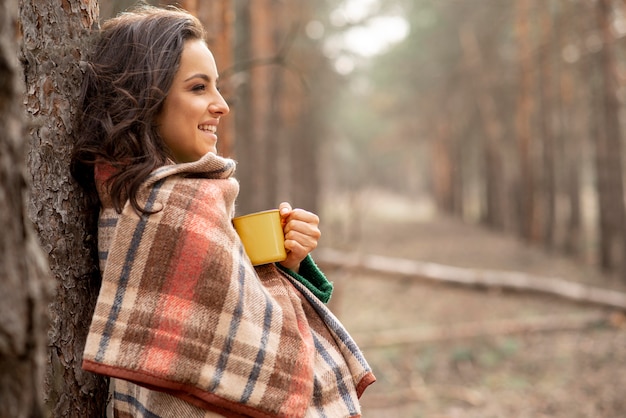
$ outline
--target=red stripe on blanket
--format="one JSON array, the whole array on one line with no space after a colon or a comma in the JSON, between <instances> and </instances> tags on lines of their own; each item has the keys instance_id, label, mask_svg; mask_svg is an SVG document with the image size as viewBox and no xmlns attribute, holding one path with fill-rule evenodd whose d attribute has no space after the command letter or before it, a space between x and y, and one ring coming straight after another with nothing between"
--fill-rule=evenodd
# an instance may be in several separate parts
<instances>
[{"instance_id":1,"label":"red stripe on blanket","mask_svg":"<svg viewBox=\"0 0 626 418\"><path fill-rule=\"evenodd\" d=\"M289 398L282 406L279 416L288 416L295 411L306 411L311 399L312 379L311 359L315 356L313 338L307 322L305 318L298 315L297 322L299 330L303 338L303 343L297 356L298 360L293 369L293 377L287 393L290 394Z\"/></svg>"},{"instance_id":2,"label":"red stripe on blanket","mask_svg":"<svg viewBox=\"0 0 626 418\"><path fill-rule=\"evenodd\" d=\"M176 242L177 246L173 251L176 258L170 265L170 270L165 275L158 307L156 312L167 312L167 316L162 316L156 327L160 332L153 335L154 339L145 351L143 359L144 367L152 369L159 373L167 373L174 366L179 352L178 348L186 329L185 324L193 312L194 290L199 282L197 277L202 271L201 267L203 260L213 243L203 235L210 225L204 225L204 216L198 216L202 209L206 210L205 202L210 198L206 188L197 188L197 195L192 198L189 206L186 211L182 226L188 233L182 234ZM190 190L175 190L174 193L180 192L184 193Z\"/></svg>"}]
</instances>

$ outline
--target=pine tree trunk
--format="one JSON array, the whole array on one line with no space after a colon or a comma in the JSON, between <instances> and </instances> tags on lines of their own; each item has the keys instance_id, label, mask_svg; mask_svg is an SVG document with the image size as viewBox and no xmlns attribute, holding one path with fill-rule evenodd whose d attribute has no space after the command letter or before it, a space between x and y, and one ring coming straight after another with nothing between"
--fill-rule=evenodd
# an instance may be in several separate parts
<instances>
[{"instance_id":1,"label":"pine tree trunk","mask_svg":"<svg viewBox=\"0 0 626 418\"><path fill-rule=\"evenodd\" d=\"M17 35L18 0L0 0L0 127L0 219L0 318L0 417L31 418L49 416L44 407L43 388L43 378L45 370L46 336L48 321L47 308L53 288L45 256L39 247L26 212L25 142L24 117L22 105L23 86L21 72L17 59Z\"/></svg>"},{"instance_id":2,"label":"pine tree trunk","mask_svg":"<svg viewBox=\"0 0 626 418\"><path fill-rule=\"evenodd\" d=\"M607 268L621 268L626 279L626 257L625 230L626 226L623 181L621 131L619 119L620 106L617 94L617 64L614 49L614 36L612 32L611 23L612 6L610 0L600 0L597 4L598 27L601 31L603 40L603 47L599 54L603 83L603 120L601 120L605 127L605 136L599 141L598 162L598 168L603 170L603 175L599 177L599 181L604 181L602 188L605 194L601 202L605 206L600 209L601 216L605 217L604 227L600 233L607 234L606 244Z\"/></svg>"},{"instance_id":3,"label":"pine tree trunk","mask_svg":"<svg viewBox=\"0 0 626 418\"><path fill-rule=\"evenodd\" d=\"M241 67L235 75L242 81L238 86L235 114L236 133L235 154L240 164L237 170L237 176L241 184L241 192L238 199L238 210L240 214L268 209L278 204L270 193L270 182L274 181L272 165L274 161L267 139L279 126L270 126L269 120L274 105L271 94L271 73L277 70L275 66L259 60L272 58L276 53L271 35L272 27L271 4L269 0L235 0L236 17L235 63Z\"/></svg>"},{"instance_id":4,"label":"pine tree trunk","mask_svg":"<svg viewBox=\"0 0 626 418\"><path fill-rule=\"evenodd\" d=\"M519 157L519 203L520 237L529 242L536 242L538 238L538 229L536 207L535 173L533 160L534 152L532 127L533 101L533 68L530 27L530 14L531 0L516 0L516 34L519 46L520 74L520 82L515 126Z\"/></svg>"},{"instance_id":5,"label":"pine tree trunk","mask_svg":"<svg viewBox=\"0 0 626 418\"><path fill-rule=\"evenodd\" d=\"M506 229L505 212L508 210L504 191L505 187L505 175L504 170L502 137L503 127L496 110L497 105L491 92L488 66L484 64L480 48L473 25L468 22L459 28L459 38L463 52L463 58L470 80L470 90L475 98L483 128L484 136L483 146L485 193L485 213L483 219L486 225L499 229Z\"/></svg>"},{"instance_id":6,"label":"pine tree trunk","mask_svg":"<svg viewBox=\"0 0 626 418\"><path fill-rule=\"evenodd\" d=\"M563 245L566 255L578 256L581 252L581 244L583 229L583 216L581 204L582 175L580 170L583 163L582 153L583 141L582 134L585 130L585 118L581 111L581 107L574 103L574 76L561 68L559 84L559 98L561 102L561 136L560 140L563 157L563 187L566 194L569 211L568 218L565 223L565 231Z\"/></svg>"},{"instance_id":7,"label":"pine tree trunk","mask_svg":"<svg viewBox=\"0 0 626 418\"><path fill-rule=\"evenodd\" d=\"M432 175L433 191L437 207L447 213L453 213L454 167L452 156L451 157L452 148L450 144L451 140L449 121L442 119L437 121L436 135L433 139L432 152Z\"/></svg>"},{"instance_id":8,"label":"pine tree trunk","mask_svg":"<svg viewBox=\"0 0 626 418\"><path fill-rule=\"evenodd\" d=\"M260 205L258 201L262 192L263 183L263 163L264 159L261 154L255 159L258 147L255 140L255 130L252 116L254 107L252 102L253 90L251 76L247 73L233 74L241 80L236 89L237 100L234 114L228 115L235 118L236 131L235 154L238 161L244 163L237 166L237 176L242 189L237 201L237 207L240 214L251 212ZM249 0L234 0L236 17L235 26L235 48L234 57L235 63L245 63L251 59L253 50L252 39L252 13ZM254 160L254 166L245 162ZM256 191L248 194L246 190Z\"/></svg>"},{"instance_id":9,"label":"pine tree trunk","mask_svg":"<svg viewBox=\"0 0 626 418\"><path fill-rule=\"evenodd\" d=\"M543 233L541 238L545 247L549 249L553 248L555 244L556 214L556 169L555 138L552 125L555 101L552 76L553 70L552 59L554 50L550 47L554 42L552 26L553 22L550 0L540 4L541 37L539 57L540 73L540 113L541 135L543 139L542 206Z\"/></svg>"},{"instance_id":10,"label":"pine tree trunk","mask_svg":"<svg viewBox=\"0 0 626 418\"><path fill-rule=\"evenodd\" d=\"M23 33L22 57L26 83L26 105L31 121L28 166L31 175L32 189L29 211L56 282L56 297L51 306L51 321L49 333L48 369L46 379L47 404L55 417L99 417L104 415L108 391L106 379L81 370L82 353L99 286L99 276L95 243L95 213L87 208L83 194L72 180L69 171L70 153L73 141L73 123L82 77L80 62L84 55L90 29L97 25L98 5L96 0L65 0L61 2L43 2L36 0L20 0L20 16Z\"/></svg>"}]
</instances>

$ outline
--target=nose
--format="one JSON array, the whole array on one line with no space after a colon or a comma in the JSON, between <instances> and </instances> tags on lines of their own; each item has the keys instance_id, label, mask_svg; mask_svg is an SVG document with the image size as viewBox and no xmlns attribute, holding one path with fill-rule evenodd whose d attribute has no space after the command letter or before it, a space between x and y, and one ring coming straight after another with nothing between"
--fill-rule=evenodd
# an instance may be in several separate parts
<instances>
[{"instance_id":1,"label":"nose","mask_svg":"<svg viewBox=\"0 0 626 418\"><path fill-rule=\"evenodd\" d=\"M209 112L214 115L223 116L229 113L229 107L227 103L219 91L215 93L215 97L209 105Z\"/></svg>"}]
</instances>

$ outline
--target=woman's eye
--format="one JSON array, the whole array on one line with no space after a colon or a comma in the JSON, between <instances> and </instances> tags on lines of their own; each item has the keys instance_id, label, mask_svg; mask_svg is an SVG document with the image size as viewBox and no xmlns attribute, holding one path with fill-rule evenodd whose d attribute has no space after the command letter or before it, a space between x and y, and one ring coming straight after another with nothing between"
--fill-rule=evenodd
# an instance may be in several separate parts
<instances>
[{"instance_id":1,"label":"woman's eye","mask_svg":"<svg viewBox=\"0 0 626 418\"><path fill-rule=\"evenodd\" d=\"M204 91L206 88L207 87L203 84L199 84L192 87L192 91Z\"/></svg>"}]
</instances>

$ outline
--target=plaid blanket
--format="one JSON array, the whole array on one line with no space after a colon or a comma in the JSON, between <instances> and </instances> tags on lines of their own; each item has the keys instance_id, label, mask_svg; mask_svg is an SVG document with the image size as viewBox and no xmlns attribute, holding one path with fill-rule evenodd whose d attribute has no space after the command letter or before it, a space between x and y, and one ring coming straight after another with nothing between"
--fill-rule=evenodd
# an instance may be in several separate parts
<instances>
[{"instance_id":1,"label":"plaid blanket","mask_svg":"<svg viewBox=\"0 0 626 418\"><path fill-rule=\"evenodd\" d=\"M160 167L147 179L139 194L139 200L151 214L137 214L128 203L120 215L106 207L101 214L99 240L108 244L102 250L103 281L84 352L83 368L173 395L203 409L234 417L360 417L359 396L375 379L360 351L338 320L305 286L272 265L253 268L231 223L239 184L232 176L235 166L233 161L208 154L197 162Z\"/></svg>"}]
</instances>

